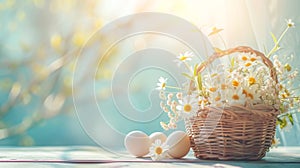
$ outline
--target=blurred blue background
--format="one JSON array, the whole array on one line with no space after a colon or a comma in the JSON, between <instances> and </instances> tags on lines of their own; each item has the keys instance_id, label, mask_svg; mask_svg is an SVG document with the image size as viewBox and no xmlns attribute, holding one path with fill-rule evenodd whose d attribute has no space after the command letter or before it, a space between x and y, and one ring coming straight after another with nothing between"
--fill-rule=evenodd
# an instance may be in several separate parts
<instances>
[{"instance_id":1,"label":"blurred blue background","mask_svg":"<svg viewBox=\"0 0 300 168\"><path fill-rule=\"evenodd\" d=\"M192 0L140 1L136 0L124 1L103 0L99 1L93 0L80 1L76 0L54 0L50 1L42 0L26 0L22 1L10 0L0 0L0 144L16 146L51 145L97 145L85 133L76 115L72 99L72 75L76 61L76 57L80 52L81 47L90 48L84 44L95 31L119 17L141 12L163 12L180 17L194 24L206 35L215 27L224 29L221 34L229 48L239 45L247 45L263 51L265 47L271 49L273 44L270 32L278 36L284 29L286 19L293 19L296 27L292 29L282 41L282 46L286 50L277 54L287 55L294 54L293 66L299 68L300 64L300 13L299 9L300 1L294 0L281 1L277 0L214 0L200 1ZM117 67L125 57L133 52L152 47L166 48L176 53L183 52L187 49L174 40L152 35L141 35L127 39L112 50L109 55L102 59L102 68L95 73L97 102L105 109L103 114L116 130L124 134L137 129L142 130L149 134L155 131L163 131L159 124L159 120L166 120L168 116L160 115L150 123L145 123L141 125L119 117L110 96L110 87L109 82L113 77ZM142 112L152 106L159 110L159 100L149 99L158 93L153 90L160 75L170 78L170 82L177 83L165 72L156 69L144 71L135 75L128 88L131 94L123 99L130 99L128 106L133 106ZM277 134L281 141L281 145L300 145L300 139L299 115L295 114L295 126L286 131L277 130ZM110 132L94 128L108 144L120 143ZM84 97L85 81L82 77L82 88L80 88L80 96L86 100L85 107L88 116L91 97ZM214 46L220 46L222 42L219 38L208 38ZM168 59L160 59L167 67L174 66L173 61ZM146 60L141 60L137 62L128 63L127 68L133 67L134 64L144 64ZM128 20L123 29L130 29L130 20ZM105 43L105 39L99 39L99 48ZM184 129L183 123L178 129ZM115 31L113 27L110 31ZM99 54L95 51L94 55Z\"/></svg>"}]
</instances>

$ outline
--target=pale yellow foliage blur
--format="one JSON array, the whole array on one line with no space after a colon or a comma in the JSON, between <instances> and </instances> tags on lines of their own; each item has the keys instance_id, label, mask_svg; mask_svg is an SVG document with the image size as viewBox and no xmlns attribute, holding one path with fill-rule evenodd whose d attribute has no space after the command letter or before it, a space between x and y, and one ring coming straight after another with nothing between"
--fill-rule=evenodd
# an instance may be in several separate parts
<instances>
[{"instance_id":1,"label":"pale yellow foliage blur","mask_svg":"<svg viewBox=\"0 0 300 168\"><path fill-rule=\"evenodd\" d=\"M51 37L50 41L51 45L55 50L59 51L61 48L62 42L62 38L59 34L55 34Z\"/></svg>"}]
</instances>

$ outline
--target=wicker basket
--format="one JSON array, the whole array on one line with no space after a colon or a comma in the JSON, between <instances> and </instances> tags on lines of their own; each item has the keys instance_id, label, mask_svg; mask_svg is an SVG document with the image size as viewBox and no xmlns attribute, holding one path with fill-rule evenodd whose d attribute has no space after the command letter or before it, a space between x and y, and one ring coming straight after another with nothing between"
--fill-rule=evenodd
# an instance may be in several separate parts
<instances>
[{"instance_id":1,"label":"wicker basket","mask_svg":"<svg viewBox=\"0 0 300 168\"><path fill-rule=\"evenodd\" d=\"M260 104L251 107L237 106L233 106L222 108L211 107L209 106L198 111L197 116L185 120L186 129L190 138L191 146L194 152L195 157L202 159L234 160L258 160L265 156L266 153L271 145L274 136L276 124L276 117L279 112L273 107ZM216 59L230 54L232 53L241 52L254 54L261 57L263 62L270 70L271 77L277 82L276 72L274 71L272 62L260 52L247 47L241 46L220 53L216 53L210 57L205 63L198 67L198 73L201 73L206 67Z\"/></svg>"}]
</instances>

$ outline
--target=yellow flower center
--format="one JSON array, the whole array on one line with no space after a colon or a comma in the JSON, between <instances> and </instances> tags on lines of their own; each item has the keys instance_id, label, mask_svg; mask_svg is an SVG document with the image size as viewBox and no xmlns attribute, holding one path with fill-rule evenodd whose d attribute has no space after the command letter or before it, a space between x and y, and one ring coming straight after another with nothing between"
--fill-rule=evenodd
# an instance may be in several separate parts
<instances>
[{"instance_id":1,"label":"yellow flower center","mask_svg":"<svg viewBox=\"0 0 300 168\"><path fill-rule=\"evenodd\" d=\"M165 88L166 87L166 83L162 83L162 86L160 87Z\"/></svg>"},{"instance_id":2,"label":"yellow flower center","mask_svg":"<svg viewBox=\"0 0 300 168\"><path fill-rule=\"evenodd\" d=\"M288 72L291 71L292 68L291 67L288 63L287 64L286 63L284 67Z\"/></svg>"},{"instance_id":3,"label":"yellow flower center","mask_svg":"<svg viewBox=\"0 0 300 168\"><path fill-rule=\"evenodd\" d=\"M248 62L244 65L247 67L251 66L252 64L249 62Z\"/></svg>"},{"instance_id":4,"label":"yellow flower center","mask_svg":"<svg viewBox=\"0 0 300 168\"><path fill-rule=\"evenodd\" d=\"M254 97L253 94L249 93L246 95L251 98L253 101Z\"/></svg>"},{"instance_id":5,"label":"yellow flower center","mask_svg":"<svg viewBox=\"0 0 300 168\"><path fill-rule=\"evenodd\" d=\"M212 92L214 92L218 89L214 87L212 87L208 89Z\"/></svg>"},{"instance_id":6,"label":"yellow flower center","mask_svg":"<svg viewBox=\"0 0 300 168\"><path fill-rule=\"evenodd\" d=\"M189 113L190 111L191 113L192 107L190 104L185 104L183 110L184 108L184 111Z\"/></svg>"},{"instance_id":7,"label":"yellow flower center","mask_svg":"<svg viewBox=\"0 0 300 168\"><path fill-rule=\"evenodd\" d=\"M280 83L279 88L281 91L283 88L283 87Z\"/></svg>"},{"instance_id":8,"label":"yellow flower center","mask_svg":"<svg viewBox=\"0 0 300 168\"><path fill-rule=\"evenodd\" d=\"M61 36L59 35L55 35L51 37L51 44L54 49L59 49L61 46L63 40Z\"/></svg>"},{"instance_id":9,"label":"yellow flower center","mask_svg":"<svg viewBox=\"0 0 300 168\"><path fill-rule=\"evenodd\" d=\"M239 86L239 82L237 80L233 80L232 83L233 86L238 87Z\"/></svg>"},{"instance_id":10,"label":"yellow flower center","mask_svg":"<svg viewBox=\"0 0 300 168\"><path fill-rule=\"evenodd\" d=\"M282 98L284 98L284 99L288 97L288 96L285 92L283 95L282 93Z\"/></svg>"},{"instance_id":11,"label":"yellow flower center","mask_svg":"<svg viewBox=\"0 0 300 168\"><path fill-rule=\"evenodd\" d=\"M182 56L179 58L181 61L184 61L188 58L186 56Z\"/></svg>"},{"instance_id":12,"label":"yellow flower center","mask_svg":"<svg viewBox=\"0 0 300 168\"><path fill-rule=\"evenodd\" d=\"M248 57L246 56L242 56L242 60L245 61L249 60L248 59Z\"/></svg>"},{"instance_id":13,"label":"yellow flower center","mask_svg":"<svg viewBox=\"0 0 300 168\"><path fill-rule=\"evenodd\" d=\"M250 61L254 62L255 60L256 62L256 58L252 57L251 56Z\"/></svg>"},{"instance_id":14,"label":"yellow flower center","mask_svg":"<svg viewBox=\"0 0 300 168\"><path fill-rule=\"evenodd\" d=\"M244 89L243 88L242 94L248 95L246 94L248 94L246 90Z\"/></svg>"},{"instance_id":15,"label":"yellow flower center","mask_svg":"<svg viewBox=\"0 0 300 168\"><path fill-rule=\"evenodd\" d=\"M221 89L224 90L228 87L227 86L226 84L221 84Z\"/></svg>"},{"instance_id":16,"label":"yellow flower center","mask_svg":"<svg viewBox=\"0 0 300 168\"><path fill-rule=\"evenodd\" d=\"M215 99L215 101L217 101L221 100L221 97L219 96L218 95Z\"/></svg>"},{"instance_id":17,"label":"yellow flower center","mask_svg":"<svg viewBox=\"0 0 300 168\"><path fill-rule=\"evenodd\" d=\"M232 97L233 100L239 100L239 96L236 94L235 93Z\"/></svg>"},{"instance_id":18,"label":"yellow flower center","mask_svg":"<svg viewBox=\"0 0 300 168\"><path fill-rule=\"evenodd\" d=\"M162 154L163 150L160 146L159 146L155 148L155 153L159 155Z\"/></svg>"},{"instance_id":19,"label":"yellow flower center","mask_svg":"<svg viewBox=\"0 0 300 168\"><path fill-rule=\"evenodd\" d=\"M256 81L257 80L253 77L249 77L248 81L250 85L254 84Z\"/></svg>"}]
</instances>

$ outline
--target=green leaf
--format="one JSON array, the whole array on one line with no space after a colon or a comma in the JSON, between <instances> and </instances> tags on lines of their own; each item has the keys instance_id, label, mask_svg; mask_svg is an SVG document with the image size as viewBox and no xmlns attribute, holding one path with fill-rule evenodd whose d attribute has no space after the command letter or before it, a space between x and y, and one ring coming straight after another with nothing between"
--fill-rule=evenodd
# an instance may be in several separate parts
<instances>
[{"instance_id":1,"label":"green leaf","mask_svg":"<svg viewBox=\"0 0 300 168\"><path fill-rule=\"evenodd\" d=\"M199 72L197 79L198 86L199 90L202 90L202 78L200 73Z\"/></svg>"},{"instance_id":2,"label":"green leaf","mask_svg":"<svg viewBox=\"0 0 300 168\"><path fill-rule=\"evenodd\" d=\"M189 78L189 79L194 81L194 78L186 73L182 73L182 75L188 78Z\"/></svg>"},{"instance_id":3,"label":"green leaf","mask_svg":"<svg viewBox=\"0 0 300 168\"><path fill-rule=\"evenodd\" d=\"M276 125L280 125L282 122L282 120L278 117L277 116Z\"/></svg>"},{"instance_id":4,"label":"green leaf","mask_svg":"<svg viewBox=\"0 0 300 168\"><path fill-rule=\"evenodd\" d=\"M283 129L287 124L286 118L285 116L282 120L282 122L280 124L280 128Z\"/></svg>"},{"instance_id":5,"label":"green leaf","mask_svg":"<svg viewBox=\"0 0 300 168\"><path fill-rule=\"evenodd\" d=\"M272 38L275 45L277 46L278 45L278 41L275 35L271 32L270 33Z\"/></svg>"},{"instance_id":6,"label":"green leaf","mask_svg":"<svg viewBox=\"0 0 300 168\"><path fill-rule=\"evenodd\" d=\"M284 110L284 104L282 102L279 107L279 110L282 112L284 112L285 108Z\"/></svg>"},{"instance_id":7,"label":"green leaf","mask_svg":"<svg viewBox=\"0 0 300 168\"><path fill-rule=\"evenodd\" d=\"M197 76L197 72L198 64L196 64L194 68L194 76Z\"/></svg>"},{"instance_id":8,"label":"green leaf","mask_svg":"<svg viewBox=\"0 0 300 168\"><path fill-rule=\"evenodd\" d=\"M234 60L235 62L234 57L233 58L232 56L231 61L230 63L232 68L234 67Z\"/></svg>"},{"instance_id":9,"label":"green leaf","mask_svg":"<svg viewBox=\"0 0 300 168\"><path fill-rule=\"evenodd\" d=\"M290 121L293 126L294 124L294 122L293 117L291 113L288 114L289 121Z\"/></svg>"},{"instance_id":10,"label":"green leaf","mask_svg":"<svg viewBox=\"0 0 300 168\"><path fill-rule=\"evenodd\" d=\"M272 38L275 45L275 46L274 50L272 54L280 49L278 41L275 35L271 32L270 33Z\"/></svg>"}]
</instances>

